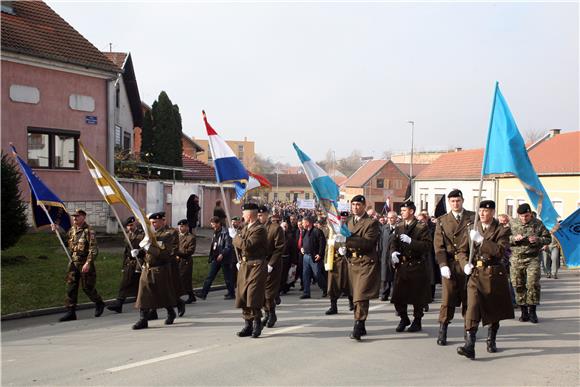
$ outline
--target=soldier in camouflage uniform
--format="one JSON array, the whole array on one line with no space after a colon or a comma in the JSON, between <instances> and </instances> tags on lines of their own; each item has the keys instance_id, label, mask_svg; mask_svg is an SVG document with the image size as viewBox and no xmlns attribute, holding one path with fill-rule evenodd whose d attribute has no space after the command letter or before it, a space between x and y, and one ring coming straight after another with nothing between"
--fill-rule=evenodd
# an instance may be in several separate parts
<instances>
[{"instance_id":1,"label":"soldier in camouflage uniform","mask_svg":"<svg viewBox=\"0 0 580 387\"><path fill-rule=\"evenodd\" d=\"M521 307L521 314L519 321L529 321L533 323L537 323L536 307L540 301L540 277L541 273L539 257L539 253L543 245L550 244L551 240L550 234L541 221L533 217L531 209L529 204L525 203L519 206L517 210L518 218L514 220L511 228L512 232L510 239L512 254L510 259L511 269L510 275L512 284L516 293L516 303Z\"/></svg>"},{"instance_id":2,"label":"soldier in camouflage uniform","mask_svg":"<svg viewBox=\"0 0 580 387\"><path fill-rule=\"evenodd\" d=\"M96 303L95 318L102 315L105 305L101 297L96 290L96 270L94 265L94 261L98 253L95 233L85 221L86 213L83 209L78 209L72 214L73 224L67 235L67 242L71 255L72 263L69 263L65 280L67 285L65 304L68 310L66 314L58 320L62 322L77 319L76 312L76 308L78 297L79 283L83 290L90 300ZM53 224L53 230L56 228Z\"/></svg>"}]
</instances>

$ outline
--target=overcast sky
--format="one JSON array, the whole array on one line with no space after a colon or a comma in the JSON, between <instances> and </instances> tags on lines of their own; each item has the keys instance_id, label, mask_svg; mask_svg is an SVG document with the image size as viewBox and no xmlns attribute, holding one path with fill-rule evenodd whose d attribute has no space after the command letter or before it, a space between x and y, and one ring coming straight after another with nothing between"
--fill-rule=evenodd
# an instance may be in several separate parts
<instances>
[{"instance_id":1,"label":"overcast sky","mask_svg":"<svg viewBox=\"0 0 580 387\"><path fill-rule=\"evenodd\" d=\"M48 1L49 5L100 50L107 51L111 42L114 51L132 52L141 99L150 105L163 89L180 108L184 131L189 136L206 137L200 110L205 109L209 120L219 134L228 139L247 139L256 141L256 151L275 160L299 164L291 144L293 140L315 159L322 159L329 148L335 150L338 159L358 148L365 155L380 157L384 150L403 151L410 149L410 120L415 121L415 150L447 149L451 147L476 148L485 146L494 82L498 81L521 131L555 128L579 130L579 10L577 2L555 3L520 2L416 3L384 2L308 2L292 3L270 2L78 2Z\"/></svg>"}]
</instances>

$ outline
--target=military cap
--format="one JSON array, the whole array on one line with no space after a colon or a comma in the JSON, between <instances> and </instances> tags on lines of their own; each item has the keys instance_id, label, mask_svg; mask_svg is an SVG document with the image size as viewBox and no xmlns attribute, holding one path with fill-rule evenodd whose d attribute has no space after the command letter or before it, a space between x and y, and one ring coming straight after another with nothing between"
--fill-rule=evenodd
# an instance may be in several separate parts
<instances>
[{"instance_id":1,"label":"military cap","mask_svg":"<svg viewBox=\"0 0 580 387\"><path fill-rule=\"evenodd\" d=\"M136 220L134 216L131 216L127 218L125 222L125 226L126 226L135 222L135 220Z\"/></svg>"},{"instance_id":2,"label":"military cap","mask_svg":"<svg viewBox=\"0 0 580 387\"><path fill-rule=\"evenodd\" d=\"M160 214L161 218L165 218L166 217L166 213L163 211L162 211L157 214Z\"/></svg>"},{"instance_id":3,"label":"military cap","mask_svg":"<svg viewBox=\"0 0 580 387\"><path fill-rule=\"evenodd\" d=\"M262 205L258 207L258 213L269 213L269 210L267 206L263 205Z\"/></svg>"},{"instance_id":4,"label":"military cap","mask_svg":"<svg viewBox=\"0 0 580 387\"><path fill-rule=\"evenodd\" d=\"M495 209L495 202L492 200L484 200L480 202L479 208Z\"/></svg>"},{"instance_id":5,"label":"military cap","mask_svg":"<svg viewBox=\"0 0 580 387\"><path fill-rule=\"evenodd\" d=\"M187 219L182 219L176 224L181 225L188 225L188 223Z\"/></svg>"},{"instance_id":6,"label":"military cap","mask_svg":"<svg viewBox=\"0 0 580 387\"><path fill-rule=\"evenodd\" d=\"M151 220L159 220L163 218L163 216L161 212L157 212L155 213L151 213L148 218Z\"/></svg>"},{"instance_id":7,"label":"military cap","mask_svg":"<svg viewBox=\"0 0 580 387\"><path fill-rule=\"evenodd\" d=\"M74 210L76 211L72 214L73 218L75 216L85 216L86 218L86 213L83 209L78 208Z\"/></svg>"},{"instance_id":8,"label":"military cap","mask_svg":"<svg viewBox=\"0 0 580 387\"><path fill-rule=\"evenodd\" d=\"M415 211L416 209L416 207L413 201L405 201L401 206L401 208L409 208Z\"/></svg>"},{"instance_id":9,"label":"military cap","mask_svg":"<svg viewBox=\"0 0 580 387\"><path fill-rule=\"evenodd\" d=\"M449 197L447 198L458 197L463 198L463 195L461 190L457 189L453 189L447 196Z\"/></svg>"},{"instance_id":10,"label":"military cap","mask_svg":"<svg viewBox=\"0 0 580 387\"><path fill-rule=\"evenodd\" d=\"M237 216L235 216L230 220L235 221L240 221L241 219L241 218Z\"/></svg>"},{"instance_id":11,"label":"military cap","mask_svg":"<svg viewBox=\"0 0 580 387\"><path fill-rule=\"evenodd\" d=\"M519 214L532 213L530 205L527 203L522 203L524 204L520 204L517 209L517 213Z\"/></svg>"},{"instance_id":12,"label":"military cap","mask_svg":"<svg viewBox=\"0 0 580 387\"><path fill-rule=\"evenodd\" d=\"M362 195L355 195L351 200L351 202L355 202L366 203L366 200L364 196Z\"/></svg>"},{"instance_id":13,"label":"military cap","mask_svg":"<svg viewBox=\"0 0 580 387\"><path fill-rule=\"evenodd\" d=\"M242 207L242 209L243 211L248 210L252 210L257 211L258 209L258 205L254 203L245 203Z\"/></svg>"},{"instance_id":14,"label":"military cap","mask_svg":"<svg viewBox=\"0 0 580 387\"><path fill-rule=\"evenodd\" d=\"M343 217L347 217L349 216L349 212L347 211L342 211L341 213L340 211L340 216Z\"/></svg>"}]
</instances>

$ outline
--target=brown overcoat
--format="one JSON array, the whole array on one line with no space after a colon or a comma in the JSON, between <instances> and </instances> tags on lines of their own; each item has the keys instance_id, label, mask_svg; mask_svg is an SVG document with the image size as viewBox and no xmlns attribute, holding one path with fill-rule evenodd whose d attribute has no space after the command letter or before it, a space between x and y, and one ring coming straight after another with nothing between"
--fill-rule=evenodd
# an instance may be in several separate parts
<instances>
[{"instance_id":1,"label":"brown overcoat","mask_svg":"<svg viewBox=\"0 0 580 387\"><path fill-rule=\"evenodd\" d=\"M156 232L156 236L159 246L151 246L144 257L145 263L142 271L139 283L139 290L136 302L135 307L141 309L152 309L168 307L172 307L176 305L178 296L176 295L172 272L172 261L175 261L174 255L177 244L177 234L167 227L163 227Z\"/></svg>"},{"instance_id":2,"label":"brown overcoat","mask_svg":"<svg viewBox=\"0 0 580 387\"><path fill-rule=\"evenodd\" d=\"M349 258L349 276L352 292L354 302L369 300L378 297L380 284L380 279L379 264L377 250L377 245L380 235L380 223L370 217L366 213L355 223L355 216L349 216L346 224L352 235L346 239L347 255Z\"/></svg>"},{"instance_id":3,"label":"brown overcoat","mask_svg":"<svg viewBox=\"0 0 580 387\"><path fill-rule=\"evenodd\" d=\"M265 288L265 295L266 299L273 299L278 295L282 278L282 256L285 246L285 237L284 230L279 225L279 224L270 220L265 225L267 236L267 263L273 267L272 271L268 273Z\"/></svg>"},{"instance_id":4,"label":"brown overcoat","mask_svg":"<svg viewBox=\"0 0 580 387\"><path fill-rule=\"evenodd\" d=\"M399 223L395 228L394 234L389 251L389 255L392 256L393 252L400 252L399 258L400 262L395 266L395 271L393 291L390 303L399 304L426 305L432 301L429 269L426 262L431 248L432 239L427 226L414 219L407 225L403 222ZM404 243L400 239L401 234L405 234L411 238L411 244Z\"/></svg>"},{"instance_id":5,"label":"brown overcoat","mask_svg":"<svg viewBox=\"0 0 580 387\"><path fill-rule=\"evenodd\" d=\"M255 308L259 309L263 307L265 296L265 286L267 275L267 235L265 227L257 221L249 225L245 225L237 234L233 240L234 247L238 249L241 260L237 276L236 299L235 304L237 308Z\"/></svg>"},{"instance_id":6,"label":"brown overcoat","mask_svg":"<svg viewBox=\"0 0 580 387\"><path fill-rule=\"evenodd\" d=\"M195 252L196 248L196 235L189 232L183 234L179 234L179 240L178 247L176 251L176 259L178 263L179 275L181 286L182 295L187 294L193 291L192 282L192 277L193 263L192 256Z\"/></svg>"},{"instance_id":7,"label":"brown overcoat","mask_svg":"<svg viewBox=\"0 0 580 387\"><path fill-rule=\"evenodd\" d=\"M484 239L481 245L474 247L474 269L468 280L467 291L468 303L465 320L480 321L485 325L502 320L514 318L514 312L509 289L509 275L503 263L503 259L506 250L510 244L509 239L511 232L510 228L503 226L495 218L484 233L482 224L478 222L478 230Z\"/></svg>"},{"instance_id":8,"label":"brown overcoat","mask_svg":"<svg viewBox=\"0 0 580 387\"><path fill-rule=\"evenodd\" d=\"M145 235L141 229L138 229L134 232L129 232L128 236L132 246L125 246L122 270L122 276L118 298L125 298L135 296L138 291L139 281L141 269L137 261L138 258L142 262L145 253L141 249L137 258L132 257L131 252L132 249L140 249L139 244Z\"/></svg>"},{"instance_id":9,"label":"brown overcoat","mask_svg":"<svg viewBox=\"0 0 580 387\"><path fill-rule=\"evenodd\" d=\"M474 222L475 212L464 210L460 222L455 219L452 212L446 214L439 217L437 223L433 241L436 259L440 267L447 266L451 266L451 261L458 260L462 268L469 260L469 238L468 234L471 229Z\"/></svg>"}]
</instances>

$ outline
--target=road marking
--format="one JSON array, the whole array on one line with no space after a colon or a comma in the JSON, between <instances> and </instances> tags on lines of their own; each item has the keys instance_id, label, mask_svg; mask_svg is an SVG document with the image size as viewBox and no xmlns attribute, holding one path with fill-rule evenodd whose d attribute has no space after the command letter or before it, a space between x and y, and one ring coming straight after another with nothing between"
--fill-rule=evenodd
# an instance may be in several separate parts
<instances>
[{"instance_id":1,"label":"road marking","mask_svg":"<svg viewBox=\"0 0 580 387\"><path fill-rule=\"evenodd\" d=\"M217 345L210 346L198 349L185 351L172 354L151 359L132 363L122 366L106 369L106 371L111 372L116 372L138 367L154 363L186 356L199 353L208 350L218 347Z\"/></svg>"},{"instance_id":2,"label":"road marking","mask_svg":"<svg viewBox=\"0 0 580 387\"><path fill-rule=\"evenodd\" d=\"M369 311L373 311L381 308L384 307L384 304L380 304L369 308Z\"/></svg>"},{"instance_id":3,"label":"road marking","mask_svg":"<svg viewBox=\"0 0 580 387\"><path fill-rule=\"evenodd\" d=\"M265 336L270 336L283 333L289 332L303 328L309 326L313 325L311 324L302 324L304 325L293 326L273 331L264 332L262 335Z\"/></svg>"}]
</instances>

